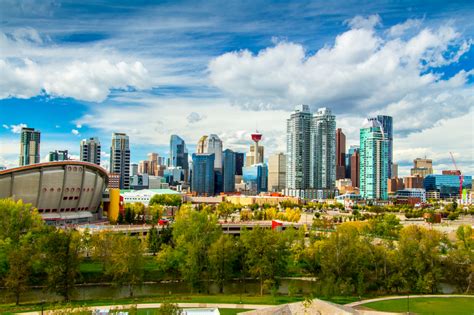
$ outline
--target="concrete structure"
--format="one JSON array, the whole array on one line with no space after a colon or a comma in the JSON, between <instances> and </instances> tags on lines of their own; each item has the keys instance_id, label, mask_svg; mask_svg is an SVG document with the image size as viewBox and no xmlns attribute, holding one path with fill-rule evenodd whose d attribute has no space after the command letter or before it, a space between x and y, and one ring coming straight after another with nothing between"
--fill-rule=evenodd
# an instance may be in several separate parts
<instances>
[{"instance_id":1,"label":"concrete structure","mask_svg":"<svg viewBox=\"0 0 474 315\"><path fill-rule=\"evenodd\" d=\"M91 137L93 138L85 139L81 140L80 145L80 160L83 161L93 163L99 165L100 165L101 157L101 145L99 139L96 137Z\"/></svg>"},{"instance_id":2,"label":"concrete structure","mask_svg":"<svg viewBox=\"0 0 474 315\"><path fill-rule=\"evenodd\" d=\"M196 194L199 195L211 196L214 195L215 189L214 165L215 165L215 154L193 154L192 157L193 165L192 172L191 191Z\"/></svg>"},{"instance_id":3,"label":"concrete structure","mask_svg":"<svg viewBox=\"0 0 474 315\"><path fill-rule=\"evenodd\" d=\"M396 163L392 163L391 168L391 178L398 178L398 164Z\"/></svg>"},{"instance_id":4,"label":"concrete structure","mask_svg":"<svg viewBox=\"0 0 474 315\"><path fill-rule=\"evenodd\" d=\"M342 178L344 179L340 179L336 180L335 185L335 186L338 190L340 194L344 194L347 192L353 192L354 190L353 183L352 185L352 180L349 178Z\"/></svg>"},{"instance_id":5,"label":"concrete structure","mask_svg":"<svg viewBox=\"0 0 474 315\"><path fill-rule=\"evenodd\" d=\"M222 173L223 177L222 192L227 193L231 193L235 191L235 186L236 164L236 156L234 152L230 149L226 149L223 153L223 160Z\"/></svg>"},{"instance_id":6,"label":"concrete structure","mask_svg":"<svg viewBox=\"0 0 474 315\"><path fill-rule=\"evenodd\" d=\"M314 114L311 127L311 163L310 184L313 189L331 189L335 188L336 172L336 124L335 117L328 108L321 108Z\"/></svg>"},{"instance_id":7,"label":"concrete structure","mask_svg":"<svg viewBox=\"0 0 474 315\"><path fill-rule=\"evenodd\" d=\"M280 152L273 155L269 157L268 170L268 190L274 192L281 192L286 186L286 157L284 153Z\"/></svg>"},{"instance_id":8,"label":"concrete structure","mask_svg":"<svg viewBox=\"0 0 474 315\"><path fill-rule=\"evenodd\" d=\"M368 119L360 131L360 193L363 199L380 199L384 200L388 199L387 188L387 181L389 177L389 141L381 123L375 119Z\"/></svg>"},{"instance_id":9,"label":"concrete structure","mask_svg":"<svg viewBox=\"0 0 474 315\"><path fill-rule=\"evenodd\" d=\"M130 176L134 176L139 174L138 171L138 164L132 163L130 166Z\"/></svg>"},{"instance_id":10,"label":"concrete structure","mask_svg":"<svg viewBox=\"0 0 474 315\"><path fill-rule=\"evenodd\" d=\"M423 188L423 177L419 176L408 176L404 178L404 187L408 189L417 188Z\"/></svg>"},{"instance_id":11,"label":"concrete structure","mask_svg":"<svg viewBox=\"0 0 474 315\"><path fill-rule=\"evenodd\" d=\"M287 161L286 184L287 188L293 190L302 190L310 188L311 159L311 126L312 116L308 105L298 105L287 121Z\"/></svg>"},{"instance_id":12,"label":"concrete structure","mask_svg":"<svg viewBox=\"0 0 474 315\"><path fill-rule=\"evenodd\" d=\"M40 131L36 130L33 128L28 128L24 127L21 129L20 148L19 166L24 166L32 164L39 163L40 161L40 137L41 139Z\"/></svg>"},{"instance_id":13,"label":"concrete structure","mask_svg":"<svg viewBox=\"0 0 474 315\"><path fill-rule=\"evenodd\" d=\"M401 190L405 188L405 186L402 178L390 178L388 179L387 180L387 191L390 195L391 192L392 194L398 192L396 191Z\"/></svg>"},{"instance_id":14,"label":"concrete structure","mask_svg":"<svg viewBox=\"0 0 474 315\"><path fill-rule=\"evenodd\" d=\"M258 146L252 145L249 147L249 151L246 155L245 160L245 166L250 166L254 164L263 163L264 159L264 146ZM257 155L255 150L258 150Z\"/></svg>"},{"instance_id":15,"label":"concrete structure","mask_svg":"<svg viewBox=\"0 0 474 315\"><path fill-rule=\"evenodd\" d=\"M428 175L433 174L432 161L431 159L421 158L416 158L413 162L415 167L411 168L411 176L419 176L423 178L427 176Z\"/></svg>"},{"instance_id":16,"label":"concrete structure","mask_svg":"<svg viewBox=\"0 0 474 315\"><path fill-rule=\"evenodd\" d=\"M346 178L345 172L346 172L346 138L345 134L343 133L341 128L336 129L336 180Z\"/></svg>"},{"instance_id":17,"label":"concrete structure","mask_svg":"<svg viewBox=\"0 0 474 315\"><path fill-rule=\"evenodd\" d=\"M345 306L321 300L317 299L310 300L312 301L298 302L273 306L267 308L254 310L241 313L247 315L297 315L310 314L333 315L341 315L364 314L366 311L359 311L350 307ZM366 314L385 314L387 313L372 311Z\"/></svg>"},{"instance_id":18,"label":"concrete structure","mask_svg":"<svg viewBox=\"0 0 474 315\"><path fill-rule=\"evenodd\" d=\"M129 138L126 134L122 133L113 133L112 138L112 144L110 150L110 173L119 174L120 176L120 189L128 189L130 186L130 159Z\"/></svg>"},{"instance_id":19,"label":"concrete structure","mask_svg":"<svg viewBox=\"0 0 474 315\"><path fill-rule=\"evenodd\" d=\"M49 162L60 161L65 161L69 160L68 151L69 150L57 150L49 152L48 158Z\"/></svg>"},{"instance_id":20,"label":"concrete structure","mask_svg":"<svg viewBox=\"0 0 474 315\"><path fill-rule=\"evenodd\" d=\"M99 210L103 192L108 182L108 176L105 170L96 164L76 161L63 161L57 162L42 163L0 171L0 198L12 198L16 200L21 200L25 203L31 203L48 223L57 225L89 222L100 217Z\"/></svg>"}]
</instances>

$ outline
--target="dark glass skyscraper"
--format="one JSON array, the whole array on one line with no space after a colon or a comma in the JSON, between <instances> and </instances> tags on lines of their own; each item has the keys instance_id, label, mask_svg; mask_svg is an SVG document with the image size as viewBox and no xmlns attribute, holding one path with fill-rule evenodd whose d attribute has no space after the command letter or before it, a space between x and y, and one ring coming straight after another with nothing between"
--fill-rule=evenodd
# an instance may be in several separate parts
<instances>
[{"instance_id":1,"label":"dark glass skyscraper","mask_svg":"<svg viewBox=\"0 0 474 315\"><path fill-rule=\"evenodd\" d=\"M235 152L235 175L242 175L242 169L244 165L245 157L245 153Z\"/></svg>"},{"instance_id":2,"label":"dark glass skyscraper","mask_svg":"<svg viewBox=\"0 0 474 315\"><path fill-rule=\"evenodd\" d=\"M215 181L214 168L214 162L215 158L214 154L193 154L192 157L193 164L192 171L192 176L191 187L192 191L198 195L213 196L215 191L214 190Z\"/></svg>"},{"instance_id":3,"label":"dark glass skyscraper","mask_svg":"<svg viewBox=\"0 0 474 315\"><path fill-rule=\"evenodd\" d=\"M180 167L184 170L188 170L188 153L185 142L182 138L177 135L171 135L170 142L170 162L169 162L171 167Z\"/></svg>"},{"instance_id":4,"label":"dark glass skyscraper","mask_svg":"<svg viewBox=\"0 0 474 315\"><path fill-rule=\"evenodd\" d=\"M234 192L235 190L235 186L236 164L236 153L229 149L225 149L223 153L223 186L222 191L227 193L228 192Z\"/></svg>"}]
</instances>

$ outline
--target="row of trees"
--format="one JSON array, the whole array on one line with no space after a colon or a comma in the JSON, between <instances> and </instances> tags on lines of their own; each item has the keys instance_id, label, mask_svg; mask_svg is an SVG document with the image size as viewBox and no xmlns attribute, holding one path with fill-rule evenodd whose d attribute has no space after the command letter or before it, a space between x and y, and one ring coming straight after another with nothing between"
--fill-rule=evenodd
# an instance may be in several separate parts
<instances>
[{"instance_id":1,"label":"row of trees","mask_svg":"<svg viewBox=\"0 0 474 315\"><path fill-rule=\"evenodd\" d=\"M178 279L188 283L191 292L207 292L210 282L215 282L223 293L226 282L232 279L241 279L243 286L249 277L260 281L260 294L278 289L280 277L299 274L315 277L319 293L330 295L363 294L367 292L388 293L404 291L424 293L437 292L442 281L455 284L461 292L471 292L474 279L474 241L471 226L461 226L457 232L457 240L453 242L435 230L430 230L414 225L402 228L394 215L387 214L378 216L365 221L345 222L335 227L330 220L321 219L321 224L327 224L327 230L317 230L311 231L288 229L283 232L258 227L241 233L240 237L225 235L218 223L216 213L208 208L199 211L188 205L181 205L172 228L158 230L153 226L146 239L107 232L93 233L58 229L45 226L38 214L27 205L9 200L0 200L0 280L15 296L18 304L21 294L32 284L46 284L45 288L62 295L66 301L71 298L75 283L81 279L80 267L83 262L92 260L101 264L102 274L114 284L129 286L129 294L133 297L135 287L144 281L145 258L146 254L156 254L156 269L162 279Z\"/></svg>"}]
</instances>

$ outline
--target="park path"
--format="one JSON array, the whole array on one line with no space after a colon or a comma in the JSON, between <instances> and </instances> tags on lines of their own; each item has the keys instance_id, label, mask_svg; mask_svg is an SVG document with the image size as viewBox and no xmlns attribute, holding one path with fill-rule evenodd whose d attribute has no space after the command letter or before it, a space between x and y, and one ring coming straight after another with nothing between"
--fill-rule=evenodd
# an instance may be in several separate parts
<instances>
[{"instance_id":1,"label":"park path","mask_svg":"<svg viewBox=\"0 0 474 315\"><path fill-rule=\"evenodd\" d=\"M474 298L474 295L466 295L446 294L444 294L439 295L412 295L406 296L408 295L396 296L390 296L378 298L363 300L346 304L345 305L345 306L350 307L354 307L362 305L368 303L380 301L389 300L415 298L430 298L436 297L445 298L466 297Z\"/></svg>"},{"instance_id":2,"label":"park path","mask_svg":"<svg viewBox=\"0 0 474 315\"><path fill-rule=\"evenodd\" d=\"M214 303L175 303L181 308L215 308L238 309L245 309L252 310L261 309L274 306L276 305L260 304L236 304ZM135 304L124 304L122 305L108 305L96 306L84 307L84 309L92 310L105 310L125 308ZM143 303L141 304L136 304L137 310L138 309L159 308L161 305L161 303ZM17 314L28 315L39 315L42 313L39 311L35 311L33 312L23 312ZM48 314L50 312L45 309L44 314Z\"/></svg>"}]
</instances>

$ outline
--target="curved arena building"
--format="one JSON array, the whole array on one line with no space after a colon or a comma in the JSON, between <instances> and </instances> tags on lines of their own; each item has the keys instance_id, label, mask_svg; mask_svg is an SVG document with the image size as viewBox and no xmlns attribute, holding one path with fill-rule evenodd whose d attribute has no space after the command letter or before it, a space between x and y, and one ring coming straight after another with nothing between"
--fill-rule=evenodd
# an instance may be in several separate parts
<instances>
[{"instance_id":1,"label":"curved arena building","mask_svg":"<svg viewBox=\"0 0 474 315\"><path fill-rule=\"evenodd\" d=\"M72 161L61 161L35 164L0 171L0 198L12 198L16 200L21 200L25 203L31 203L48 223L54 225L74 224L90 222L101 218L100 207L103 193L108 182L107 171L98 165L86 162Z\"/></svg>"}]
</instances>

